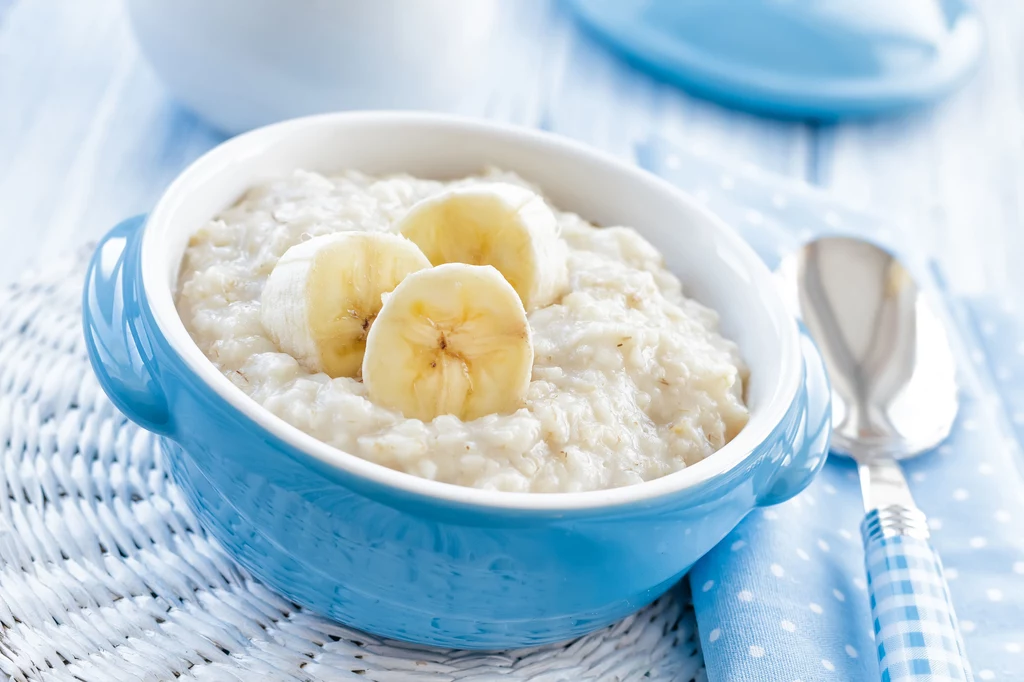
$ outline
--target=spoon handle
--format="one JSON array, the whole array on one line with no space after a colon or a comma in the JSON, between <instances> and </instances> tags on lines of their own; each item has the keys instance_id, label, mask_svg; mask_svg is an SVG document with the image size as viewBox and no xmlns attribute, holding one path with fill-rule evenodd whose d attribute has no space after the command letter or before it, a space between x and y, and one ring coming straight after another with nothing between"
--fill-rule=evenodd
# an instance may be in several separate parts
<instances>
[{"instance_id":1,"label":"spoon handle","mask_svg":"<svg viewBox=\"0 0 1024 682\"><path fill-rule=\"evenodd\" d=\"M973 681L939 556L930 544L925 515L920 510L900 504L894 504L869 511L861 526L865 549L867 574L881 678L885 682L919 679Z\"/></svg>"}]
</instances>

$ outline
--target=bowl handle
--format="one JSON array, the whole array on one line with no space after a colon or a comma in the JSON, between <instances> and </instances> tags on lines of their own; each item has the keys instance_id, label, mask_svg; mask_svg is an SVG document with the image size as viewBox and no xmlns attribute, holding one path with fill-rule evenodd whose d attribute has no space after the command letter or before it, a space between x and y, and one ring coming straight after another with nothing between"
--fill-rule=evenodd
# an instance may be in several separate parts
<instances>
[{"instance_id":1,"label":"bowl handle","mask_svg":"<svg viewBox=\"0 0 1024 682\"><path fill-rule=\"evenodd\" d=\"M155 376L150 341L141 322L139 267L140 245L146 215L139 215L119 223L104 236L97 246L88 266L82 302L84 334L89 359L101 386L114 405L131 420L146 429L166 436L172 431L168 402Z\"/></svg>"},{"instance_id":2,"label":"bowl handle","mask_svg":"<svg viewBox=\"0 0 1024 682\"><path fill-rule=\"evenodd\" d=\"M822 356L803 324L799 322L800 344L804 362L804 385L798 396L801 423L795 436L790 454L764 487L758 498L758 506L770 506L786 501L807 487L822 467L827 456L831 430L831 393L827 374Z\"/></svg>"}]
</instances>

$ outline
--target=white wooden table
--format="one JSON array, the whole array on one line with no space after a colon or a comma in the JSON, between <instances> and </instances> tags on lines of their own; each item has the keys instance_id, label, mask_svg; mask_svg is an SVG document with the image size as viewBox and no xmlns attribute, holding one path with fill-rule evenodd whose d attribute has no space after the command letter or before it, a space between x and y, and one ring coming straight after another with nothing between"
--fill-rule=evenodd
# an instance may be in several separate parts
<instances>
[{"instance_id":1,"label":"white wooden table","mask_svg":"<svg viewBox=\"0 0 1024 682\"><path fill-rule=\"evenodd\" d=\"M505 6L516 44L499 92L481 93L462 112L554 130L628 157L652 133L829 188L848 201L882 211L940 258L955 290L966 293L1008 288L1024 293L1024 226L1024 4L1015 0L979 0L989 27L988 55L969 86L933 109L888 120L829 126L774 121L732 111L691 97L630 68L581 31L555 0L518 0ZM147 210L172 178L188 163L223 138L174 102L139 55L119 0L0 0L0 281L8 281L30 263L57 250L96 238L122 217Z\"/></svg>"}]
</instances>

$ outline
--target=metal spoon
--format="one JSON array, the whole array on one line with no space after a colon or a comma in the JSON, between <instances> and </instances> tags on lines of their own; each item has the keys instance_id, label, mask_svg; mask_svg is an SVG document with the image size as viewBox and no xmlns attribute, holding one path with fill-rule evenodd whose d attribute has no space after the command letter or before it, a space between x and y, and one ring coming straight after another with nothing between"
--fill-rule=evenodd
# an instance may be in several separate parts
<instances>
[{"instance_id":1,"label":"metal spoon","mask_svg":"<svg viewBox=\"0 0 1024 682\"><path fill-rule=\"evenodd\" d=\"M954 360L944 326L905 268L891 254L865 241L831 236L813 241L783 261L778 273L790 299L821 351L831 378L833 405L833 451L856 460L867 514L861 526L879 662L883 680L926 679L973 680L938 555L930 545L925 515L917 508L897 461L932 449L948 436L959 406Z\"/></svg>"}]
</instances>

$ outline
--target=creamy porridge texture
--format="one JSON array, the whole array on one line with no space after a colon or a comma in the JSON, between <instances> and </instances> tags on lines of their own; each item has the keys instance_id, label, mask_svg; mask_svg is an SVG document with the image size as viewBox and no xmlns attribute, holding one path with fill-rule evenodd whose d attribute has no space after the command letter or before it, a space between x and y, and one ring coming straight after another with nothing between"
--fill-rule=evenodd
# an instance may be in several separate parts
<instances>
[{"instance_id":1,"label":"creamy porridge texture","mask_svg":"<svg viewBox=\"0 0 1024 682\"><path fill-rule=\"evenodd\" d=\"M495 171L449 184L403 176L374 177L351 171L331 178L303 170L256 186L193 236L182 263L177 308L196 344L226 377L265 408L321 441L374 462L429 479L488 489L540 492L584 491L629 485L666 475L713 454L737 433L749 419L742 395L747 371L735 344L717 334L718 314L683 296L679 280L665 269L657 250L629 227L594 227L575 214L556 212L562 239L568 244L568 290L552 304L529 312L535 360L524 407L510 414L491 414L466 423L449 414L424 422L372 403L361 380L311 372L275 346L260 321L261 294L268 277L287 249L312 237L342 231L390 231L415 202L454 186L494 180L526 185L518 176Z\"/></svg>"}]
</instances>

